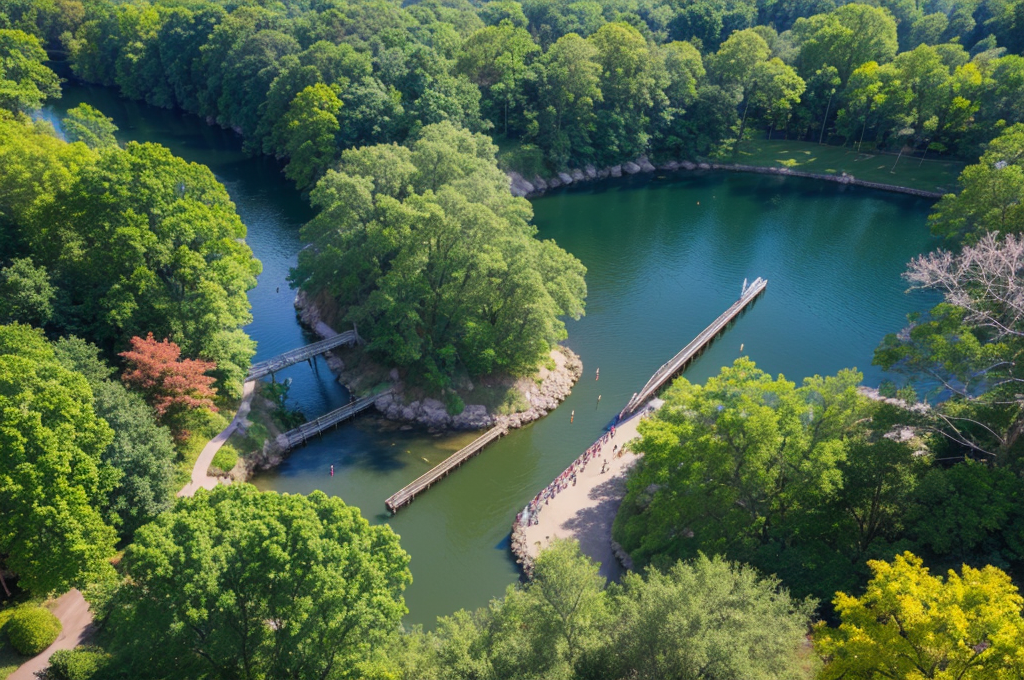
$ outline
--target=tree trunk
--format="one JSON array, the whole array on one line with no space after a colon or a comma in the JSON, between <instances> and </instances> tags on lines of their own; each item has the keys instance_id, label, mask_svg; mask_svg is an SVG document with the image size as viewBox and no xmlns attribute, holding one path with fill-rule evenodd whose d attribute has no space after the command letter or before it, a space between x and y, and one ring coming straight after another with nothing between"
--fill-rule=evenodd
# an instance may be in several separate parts
<instances>
[{"instance_id":1,"label":"tree trunk","mask_svg":"<svg viewBox=\"0 0 1024 680\"><path fill-rule=\"evenodd\" d=\"M0 585L2 585L4 592L7 597L11 597L11 592L8 587L4 578L2 569L0 570Z\"/></svg>"},{"instance_id":2,"label":"tree trunk","mask_svg":"<svg viewBox=\"0 0 1024 680\"><path fill-rule=\"evenodd\" d=\"M744 109L743 115L741 119L741 125L738 134L733 153L734 157L737 155L739 146L742 141L745 128L745 122L749 106L749 98L748 96Z\"/></svg>"}]
</instances>

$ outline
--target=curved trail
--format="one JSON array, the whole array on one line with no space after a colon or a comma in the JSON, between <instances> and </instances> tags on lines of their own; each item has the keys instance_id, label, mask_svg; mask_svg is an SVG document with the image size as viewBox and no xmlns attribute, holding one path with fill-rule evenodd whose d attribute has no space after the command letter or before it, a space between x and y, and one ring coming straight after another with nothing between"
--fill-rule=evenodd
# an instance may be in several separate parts
<instances>
[{"instance_id":1,"label":"curved trail","mask_svg":"<svg viewBox=\"0 0 1024 680\"><path fill-rule=\"evenodd\" d=\"M50 655L59 650L72 649L86 641L93 631L93 619L88 604L78 589L72 589L57 599L52 611L62 623L62 631L56 641L39 654L27 661L6 678L9 680L36 680L36 673L48 667Z\"/></svg>"},{"instance_id":2,"label":"curved trail","mask_svg":"<svg viewBox=\"0 0 1024 680\"><path fill-rule=\"evenodd\" d=\"M192 472L191 481L177 493L178 497L186 496L191 497L199 488L212 489L220 482L220 478L208 475L208 470L213 458L227 440L234 432L242 421L246 419L250 410L255 387L255 380L244 383L242 400L235 416L231 422L226 428L207 443L197 459Z\"/></svg>"}]
</instances>

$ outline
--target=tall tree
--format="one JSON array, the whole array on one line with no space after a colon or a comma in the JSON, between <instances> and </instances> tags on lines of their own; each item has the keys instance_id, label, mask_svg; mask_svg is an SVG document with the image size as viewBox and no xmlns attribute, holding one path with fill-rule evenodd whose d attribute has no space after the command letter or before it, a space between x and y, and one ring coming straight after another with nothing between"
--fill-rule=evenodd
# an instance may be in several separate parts
<instances>
[{"instance_id":1,"label":"tall tree","mask_svg":"<svg viewBox=\"0 0 1024 680\"><path fill-rule=\"evenodd\" d=\"M898 47L896 22L890 12L883 8L859 3L849 3L841 6L827 14L798 19L794 25L793 30L799 49L799 60L801 72L807 76L826 66L835 66L842 82L846 82L855 69L872 60L884 65L896 56Z\"/></svg>"},{"instance_id":2,"label":"tall tree","mask_svg":"<svg viewBox=\"0 0 1024 680\"><path fill-rule=\"evenodd\" d=\"M36 37L20 31L0 28L0 108L13 112L28 112L38 108L46 98L55 98L60 96L59 78L43 63L48 57Z\"/></svg>"},{"instance_id":3,"label":"tall tree","mask_svg":"<svg viewBox=\"0 0 1024 680\"><path fill-rule=\"evenodd\" d=\"M321 211L301 232L315 247L304 250L292 278L312 294L324 292L334 296L346 319L357 323L371 351L391 364L410 369L433 389L445 388L457 370L480 376L497 370L517 373L532 370L542 355L566 333L559 315L581 316L585 294L583 265L552 243L535 240L529 204L510 195L507 177L496 167L494 146L485 138L445 123L425 127L411 146L381 145L344 151L337 171L328 171L310 195Z\"/></svg>"},{"instance_id":4,"label":"tall tree","mask_svg":"<svg viewBox=\"0 0 1024 680\"><path fill-rule=\"evenodd\" d=\"M534 41L527 30L506 19L496 26L489 26L476 32L463 43L457 62L457 69L485 91L492 102L491 111L499 114L502 121L504 134L508 136L510 114L514 116L522 101L523 81L527 74L530 56L540 52L540 48Z\"/></svg>"},{"instance_id":5,"label":"tall tree","mask_svg":"<svg viewBox=\"0 0 1024 680\"><path fill-rule=\"evenodd\" d=\"M181 500L174 508L139 530L124 559L129 577L115 599L109 625L122 644L124 669L134 677L161 677L168 667L189 668L221 678L361 678L360 665L397 628L406 610L401 594L409 582L408 559L388 525L372 526L353 508L318 491L306 496L261 492L246 484L235 484Z\"/></svg>"},{"instance_id":6,"label":"tall tree","mask_svg":"<svg viewBox=\"0 0 1024 680\"><path fill-rule=\"evenodd\" d=\"M282 129L280 137L284 139L284 149L290 159L285 171L286 176L295 182L300 189L310 188L336 158L336 137L340 129L337 115L343 106L333 89L321 83L303 89L291 103L286 113L279 123Z\"/></svg>"},{"instance_id":7,"label":"tall tree","mask_svg":"<svg viewBox=\"0 0 1024 680\"><path fill-rule=\"evenodd\" d=\"M115 531L104 522L101 511L108 493L117 480L116 472L102 463L101 454L113 437L110 428L93 410L93 396L85 378L63 367L40 332L20 324L0 326L0 468L0 556L6 568L18 575L20 587L39 595L83 585L113 573L108 560L114 553Z\"/></svg>"}]
</instances>

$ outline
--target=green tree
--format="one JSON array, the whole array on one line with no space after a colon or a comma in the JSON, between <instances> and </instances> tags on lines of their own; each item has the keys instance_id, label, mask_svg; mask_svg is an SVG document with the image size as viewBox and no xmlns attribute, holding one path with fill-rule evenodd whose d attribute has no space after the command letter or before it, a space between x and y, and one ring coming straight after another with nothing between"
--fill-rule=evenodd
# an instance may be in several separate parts
<instances>
[{"instance_id":1,"label":"green tree","mask_svg":"<svg viewBox=\"0 0 1024 680\"><path fill-rule=\"evenodd\" d=\"M308 677L331 678L360 678L359 666L398 626L406 610L401 595L409 581L408 558L389 526L371 526L356 509L318 491L306 496L260 492L250 485L236 484L180 500L174 509L139 529L124 558L129 577L114 600L110 624L122 645L122 667L135 677L151 677L172 667L189 668L221 678Z\"/></svg>"},{"instance_id":2,"label":"green tree","mask_svg":"<svg viewBox=\"0 0 1024 680\"><path fill-rule=\"evenodd\" d=\"M111 379L114 371L101 357L98 347L74 336L59 339L52 345L57 357L65 367L86 377L93 392L93 406L98 416L104 419L115 433L102 455L103 462L120 472L118 483L110 492L105 509L111 525L115 525L123 538L130 539L136 529L170 507L175 491L174 466L175 452L170 431L156 422L153 413L140 395L128 391L120 382Z\"/></svg>"},{"instance_id":3,"label":"green tree","mask_svg":"<svg viewBox=\"0 0 1024 680\"><path fill-rule=\"evenodd\" d=\"M610 621L604 578L598 574L599 566L582 554L576 541L555 541L535 559L533 575L525 587L518 589L510 586L503 601L492 603L489 615L490 645L492 664L498 677L572 677L581 664L587 664L584 658L597 652L606 640L605 627Z\"/></svg>"},{"instance_id":4,"label":"green tree","mask_svg":"<svg viewBox=\"0 0 1024 680\"><path fill-rule=\"evenodd\" d=\"M539 138L541 146L556 165L566 168L570 163L594 157L593 133L596 125L595 104L602 101L602 93L599 87L601 67L596 61L597 50L591 43L573 32L558 39L537 62Z\"/></svg>"},{"instance_id":5,"label":"green tree","mask_svg":"<svg viewBox=\"0 0 1024 680\"><path fill-rule=\"evenodd\" d=\"M1006 234L1019 234L1024 232L1024 124L1019 123L1008 128L993 141L979 163L966 167L959 177L960 193L946 195L938 202L929 218L933 233L953 243L964 241L975 242L987 233Z\"/></svg>"},{"instance_id":6,"label":"green tree","mask_svg":"<svg viewBox=\"0 0 1024 680\"><path fill-rule=\"evenodd\" d=\"M662 104L664 97L655 63L643 37L637 29L624 22L612 22L604 25L588 39L597 49L596 61L602 68L600 85L603 101L598 110L598 122L597 137L601 139L600 158L603 162L619 162L624 159L634 158L646 150L649 142L650 113L653 108Z\"/></svg>"},{"instance_id":7,"label":"green tree","mask_svg":"<svg viewBox=\"0 0 1024 680\"><path fill-rule=\"evenodd\" d=\"M261 267L244 241L245 229L225 189L206 167L184 161L158 145L134 143L92 151L83 145L62 143L52 139L52 130L15 121L0 121L0 175L7 198L2 239L49 273L51 283L59 290L55 315L61 330L86 338L110 353L125 347L130 337L151 332L174 339L188 357L212 357L237 363L220 365L221 388L231 397L241 396L241 379L255 346L233 333L251 320L246 290L254 286Z\"/></svg>"},{"instance_id":8,"label":"green tree","mask_svg":"<svg viewBox=\"0 0 1024 680\"><path fill-rule=\"evenodd\" d=\"M285 139L284 148L290 160L284 174L301 189L310 187L334 161L336 153L335 139L340 129L337 116L342 106L342 102L331 88L321 83L307 87L296 96L279 124L283 129L280 136Z\"/></svg>"},{"instance_id":9,"label":"green tree","mask_svg":"<svg viewBox=\"0 0 1024 680\"><path fill-rule=\"evenodd\" d=\"M0 327L0 475L0 550L5 568L18 575L20 587L39 595L84 585L113 572L108 560L114 553L115 531L102 520L101 508L118 475L102 462L101 455L113 436L109 426L92 410L93 396L85 378L63 367L40 332L16 323Z\"/></svg>"},{"instance_id":10,"label":"green tree","mask_svg":"<svg viewBox=\"0 0 1024 680\"><path fill-rule=\"evenodd\" d=\"M896 20L885 8L851 2L828 13L799 19L794 24L793 31L799 50L799 62L802 73L808 76L818 69L828 66L835 66L842 82L846 83L853 71L869 61L885 64L895 58L898 48Z\"/></svg>"},{"instance_id":11,"label":"green tree","mask_svg":"<svg viewBox=\"0 0 1024 680\"><path fill-rule=\"evenodd\" d=\"M820 593L821 581L831 569L842 573L842 552L826 542L837 519L825 510L841 496L844 467L853 445L866 437L871 405L855 391L861 374L844 370L836 376L806 378L802 387L759 371L749 359L739 359L701 387L679 378L664 395L666 403L654 418L640 424L641 438L632 448L643 455L627 480L627 493L614 524L614 537L639 565L669 565L677 559L695 558L699 552L721 554L779 574L799 593Z\"/></svg>"},{"instance_id":12,"label":"green tree","mask_svg":"<svg viewBox=\"0 0 1024 680\"><path fill-rule=\"evenodd\" d=\"M528 63L531 56L541 51L526 29L506 19L496 26L489 26L476 32L462 44L456 68L487 93L487 98L492 102L490 112L499 114L503 121L504 134L508 136L510 112L513 116L522 103L523 81L528 72Z\"/></svg>"},{"instance_id":13,"label":"green tree","mask_svg":"<svg viewBox=\"0 0 1024 680\"><path fill-rule=\"evenodd\" d=\"M16 113L23 113L39 108L46 98L60 98L59 78L43 63L47 57L37 38L18 30L0 29L0 108Z\"/></svg>"},{"instance_id":14,"label":"green tree","mask_svg":"<svg viewBox=\"0 0 1024 680\"><path fill-rule=\"evenodd\" d=\"M1024 670L1024 657L1019 643L1024 636L1023 599L1005 573L991 566L975 569L965 565L960 575L951 570L945 579L930 574L919 558L908 552L890 562L872 561L869 565L874 575L861 598L837 592L835 602L841 621L837 629L819 623L814 634L815 649L826 662L820 677L825 680L844 678L869 680L880 677L981 680L1018 677Z\"/></svg>"},{"instance_id":15,"label":"green tree","mask_svg":"<svg viewBox=\"0 0 1024 680\"><path fill-rule=\"evenodd\" d=\"M30 258L15 258L10 265L0 270L0 323L18 322L31 325L41 326L47 323L53 315L53 300L55 292L45 268L35 266Z\"/></svg>"},{"instance_id":16,"label":"green tree","mask_svg":"<svg viewBox=\"0 0 1024 680\"><path fill-rule=\"evenodd\" d=\"M721 680L762 680L805 677L801 652L813 609L813 601L794 601L775 578L762 578L753 568L700 554L694 561L676 563L663 573L649 568L644 573L630 572L623 577L622 586L611 598L615 619L610 647L614 677L633 677L639 680L695 680L699 678L715 678Z\"/></svg>"},{"instance_id":17,"label":"green tree","mask_svg":"<svg viewBox=\"0 0 1024 680\"><path fill-rule=\"evenodd\" d=\"M111 119L106 117L98 110L84 103L69 110L61 123L67 140L71 142L81 141L91 148L96 149L111 146L116 146L117 142L114 134L118 129Z\"/></svg>"},{"instance_id":18,"label":"green tree","mask_svg":"<svg viewBox=\"0 0 1024 680\"><path fill-rule=\"evenodd\" d=\"M335 297L347 320L357 323L370 351L389 363L413 370L429 387L443 389L457 370L480 376L499 370L517 374L533 369L552 344L566 335L560 315L581 316L585 291L583 265L552 243L535 240L528 202L510 196L507 177L496 167L494 146L485 138L445 123L425 127L411 146L381 145L344 151L337 171L328 171L310 196L321 212L303 228L302 236L315 246L302 251L293 279L312 295L326 292Z\"/></svg>"}]
</instances>

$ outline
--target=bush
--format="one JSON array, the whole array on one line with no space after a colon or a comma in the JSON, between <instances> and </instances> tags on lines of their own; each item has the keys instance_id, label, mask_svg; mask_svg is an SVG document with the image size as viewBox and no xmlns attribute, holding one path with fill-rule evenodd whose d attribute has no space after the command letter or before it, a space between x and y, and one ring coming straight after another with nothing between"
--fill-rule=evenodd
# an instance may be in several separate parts
<instances>
[{"instance_id":1,"label":"bush","mask_svg":"<svg viewBox=\"0 0 1024 680\"><path fill-rule=\"evenodd\" d=\"M4 629L10 643L17 652L25 656L34 656L40 653L56 640L62 629L59 619L49 611L42 607L32 606L20 608L9 617Z\"/></svg>"},{"instance_id":2,"label":"bush","mask_svg":"<svg viewBox=\"0 0 1024 680\"><path fill-rule=\"evenodd\" d=\"M238 459L238 452L232 447L225 444L218 451L211 462L210 473L213 474L220 472L225 474L235 467Z\"/></svg>"},{"instance_id":3,"label":"bush","mask_svg":"<svg viewBox=\"0 0 1024 680\"><path fill-rule=\"evenodd\" d=\"M449 415L456 416L462 413L465 408L465 404L462 398L458 395L454 393L449 393L446 397L446 409Z\"/></svg>"},{"instance_id":4,"label":"bush","mask_svg":"<svg viewBox=\"0 0 1024 680\"><path fill-rule=\"evenodd\" d=\"M99 671L105 668L112 657L99 648L95 647L79 647L72 650L58 650L50 657L50 664L47 674L47 680L89 680Z\"/></svg>"}]
</instances>

